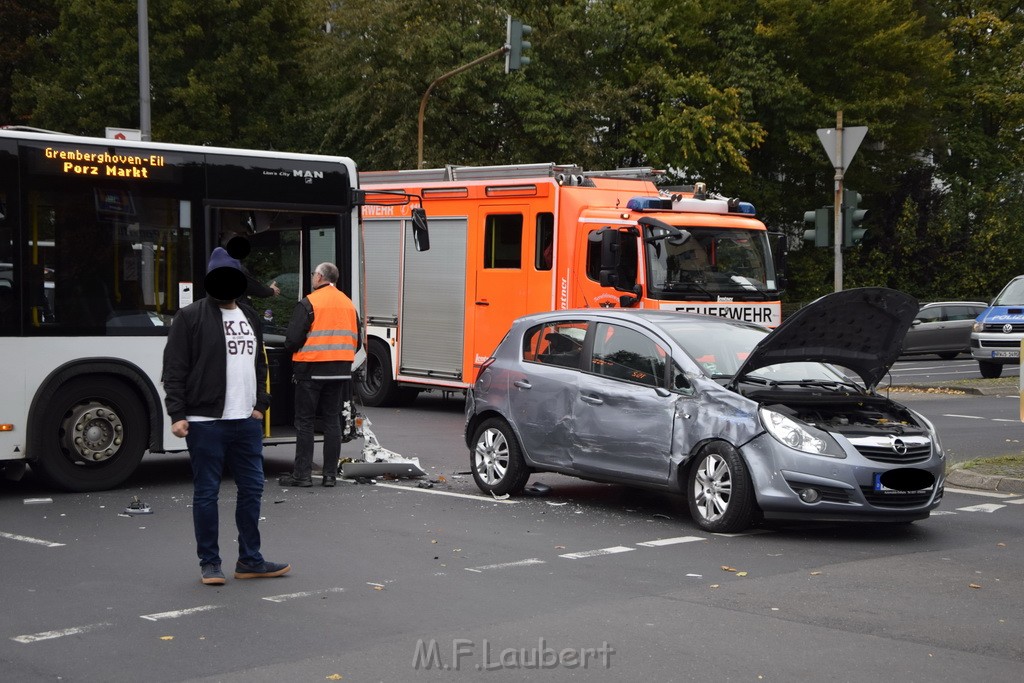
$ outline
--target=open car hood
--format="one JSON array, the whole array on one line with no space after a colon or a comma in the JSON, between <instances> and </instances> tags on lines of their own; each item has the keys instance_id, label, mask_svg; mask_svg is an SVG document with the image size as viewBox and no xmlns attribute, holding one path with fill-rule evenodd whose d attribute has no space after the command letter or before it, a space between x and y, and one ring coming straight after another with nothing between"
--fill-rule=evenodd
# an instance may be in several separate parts
<instances>
[{"instance_id":1,"label":"open car hood","mask_svg":"<svg viewBox=\"0 0 1024 683\"><path fill-rule=\"evenodd\" d=\"M756 346L738 370L731 384L735 385L746 375L760 368L780 363L813 361L834 364L857 373L868 388L874 388L900 355L903 340L919 309L916 299L900 291L884 288L859 288L829 294L800 309L786 319Z\"/></svg>"}]
</instances>

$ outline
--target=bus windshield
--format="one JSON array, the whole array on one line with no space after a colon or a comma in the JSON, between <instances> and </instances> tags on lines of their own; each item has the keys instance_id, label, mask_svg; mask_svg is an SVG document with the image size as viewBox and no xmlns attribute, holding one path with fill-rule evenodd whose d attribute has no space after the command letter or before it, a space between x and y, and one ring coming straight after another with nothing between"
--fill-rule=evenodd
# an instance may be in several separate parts
<instances>
[{"instance_id":1,"label":"bus windshield","mask_svg":"<svg viewBox=\"0 0 1024 683\"><path fill-rule=\"evenodd\" d=\"M644 225L648 288L653 295L668 298L709 299L721 296L764 295L767 291L776 289L774 269L766 233L747 229L690 227L677 234L672 234Z\"/></svg>"}]
</instances>

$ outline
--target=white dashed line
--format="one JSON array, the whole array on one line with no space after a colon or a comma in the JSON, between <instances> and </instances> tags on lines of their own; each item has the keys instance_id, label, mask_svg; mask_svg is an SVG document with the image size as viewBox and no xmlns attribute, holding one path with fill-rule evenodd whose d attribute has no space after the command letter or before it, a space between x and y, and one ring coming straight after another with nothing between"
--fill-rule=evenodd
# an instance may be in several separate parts
<instances>
[{"instance_id":1,"label":"white dashed line","mask_svg":"<svg viewBox=\"0 0 1024 683\"><path fill-rule=\"evenodd\" d=\"M498 499L496 498L477 495L467 494L414 487L400 485L377 483L377 487L393 489L408 492L432 494L463 498L483 502L489 502L507 504L515 504L520 501Z\"/></svg>"},{"instance_id":2,"label":"white dashed line","mask_svg":"<svg viewBox=\"0 0 1024 683\"><path fill-rule=\"evenodd\" d=\"M989 418L982 416L971 415L953 414L946 414L942 416L945 417L960 418L967 419L971 419L984 420Z\"/></svg>"},{"instance_id":3,"label":"white dashed line","mask_svg":"<svg viewBox=\"0 0 1024 683\"><path fill-rule=\"evenodd\" d=\"M1020 505L1024 504L1024 498L1017 498L1019 499L1009 500L1005 500L1004 502L1009 504L1013 504Z\"/></svg>"},{"instance_id":4,"label":"white dashed line","mask_svg":"<svg viewBox=\"0 0 1024 683\"><path fill-rule=\"evenodd\" d=\"M705 540L703 537L689 536L682 537L678 537L662 539L658 539L651 541L637 543L636 545L644 547L658 547Z\"/></svg>"},{"instance_id":5,"label":"white dashed line","mask_svg":"<svg viewBox=\"0 0 1024 683\"><path fill-rule=\"evenodd\" d=\"M616 546L608 548L586 551L575 553L562 554L560 557L568 559L581 559L606 555L635 551L635 548L620 546Z\"/></svg>"},{"instance_id":6,"label":"white dashed line","mask_svg":"<svg viewBox=\"0 0 1024 683\"><path fill-rule=\"evenodd\" d=\"M979 505L957 508L958 511L971 512L981 512L992 513L999 509L1005 507L1005 505L997 504L979 504Z\"/></svg>"},{"instance_id":7,"label":"white dashed line","mask_svg":"<svg viewBox=\"0 0 1024 683\"><path fill-rule=\"evenodd\" d=\"M16 636L11 639L17 642L27 644L45 640L55 639L66 636L79 634L111 626L111 623L99 623L82 626L50 631L33 634Z\"/></svg>"},{"instance_id":8,"label":"white dashed line","mask_svg":"<svg viewBox=\"0 0 1024 683\"><path fill-rule=\"evenodd\" d=\"M340 587L308 591L280 595L264 597L262 599L270 602L279 603L285 602L289 600L303 598L326 593L336 593L345 591Z\"/></svg>"},{"instance_id":9,"label":"white dashed line","mask_svg":"<svg viewBox=\"0 0 1024 683\"><path fill-rule=\"evenodd\" d=\"M532 558L519 561L466 568L464 570L476 573L482 573L483 571L533 565L545 564L545 561L541 560L538 558Z\"/></svg>"},{"instance_id":10,"label":"white dashed line","mask_svg":"<svg viewBox=\"0 0 1024 683\"><path fill-rule=\"evenodd\" d=\"M0 532L0 537L11 540L40 545L46 547L62 547L66 544L53 542L5 532Z\"/></svg>"},{"instance_id":11,"label":"white dashed line","mask_svg":"<svg viewBox=\"0 0 1024 683\"><path fill-rule=\"evenodd\" d=\"M140 618L152 621L168 619L173 619L198 613L213 610L219 608L219 605L206 605L198 607L152 614L148 615L140 615Z\"/></svg>"}]
</instances>

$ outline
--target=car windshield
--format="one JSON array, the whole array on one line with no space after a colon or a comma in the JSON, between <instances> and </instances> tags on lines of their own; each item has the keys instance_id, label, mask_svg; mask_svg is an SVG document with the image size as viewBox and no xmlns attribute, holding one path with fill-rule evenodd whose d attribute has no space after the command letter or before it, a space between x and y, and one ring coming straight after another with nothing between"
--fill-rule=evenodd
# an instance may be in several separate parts
<instances>
[{"instance_id":1,"label":"car windshield","mask_svg":"<svg viewBox=\"0 0 1024 683\"><path fill-rule=\"evenodd\" d=\"M720 324L709 324L689 320L661 323L660 327L696 361L708 375L716 379L731 379L756 345L768 334L767 330L742 325ZM762 380L766 383L828 383L849 384L850 380L831 366L814 361L796 361L762 367L750 373L749 378Z\"/></svg>"},{"instance_id":2,"label":"car windshield","mask_svg":"<svg viewBox=\"0 0 1024 683\"><path fill-rule=\"evenodd\" d=\"M775 288L775 278L766 233L742 229L687 227L682 238L677 236L669 237L667 233L651 226L645 226L645 240L649 287L652 291L682 293L700 298L723 293L760 293Z\"/></svg>"},{"instance_id":3,"label":"car windshield","mask_svg":"<svg viewBox=\"0 0 1024 683\"><path fill-rule=\"evenodd\" d=\"M1024 304L1024 278L1012 280L996 297L992 305L999 306L1020 305Z\"/></svg>"}]
</instances>

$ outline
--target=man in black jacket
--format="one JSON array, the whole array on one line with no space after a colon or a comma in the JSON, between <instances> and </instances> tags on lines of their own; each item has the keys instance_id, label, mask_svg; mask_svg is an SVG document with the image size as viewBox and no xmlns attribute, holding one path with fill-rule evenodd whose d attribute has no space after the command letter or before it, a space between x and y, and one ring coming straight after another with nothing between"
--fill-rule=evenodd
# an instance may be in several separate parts
<instances>
[{"instance_id":1,"label":"man in black jacket","mask_svg":"<svg viewBox=\"0 0 1024 683\"><path fill-rule=\"evenodd\" d=\"M266 388L267 372L260 322L254 309L235 302L246 290L246 279L237 260L219 247L212 253L204 282L207 296L179 310L170 328L164 354L163 377L166 408L172 422L172 433L186 439L194 479L193 518L203 584L220 585L225 583L218 543L218 497L225 465L231 470L238 488L235 516L238 533L238 559L234 575L238 579L282 576L290 570L290 565L265 561L260 551L260 534L258 526L264 482L262 443L262 420L271 400Z\"/></svg>"}]
</instances>

